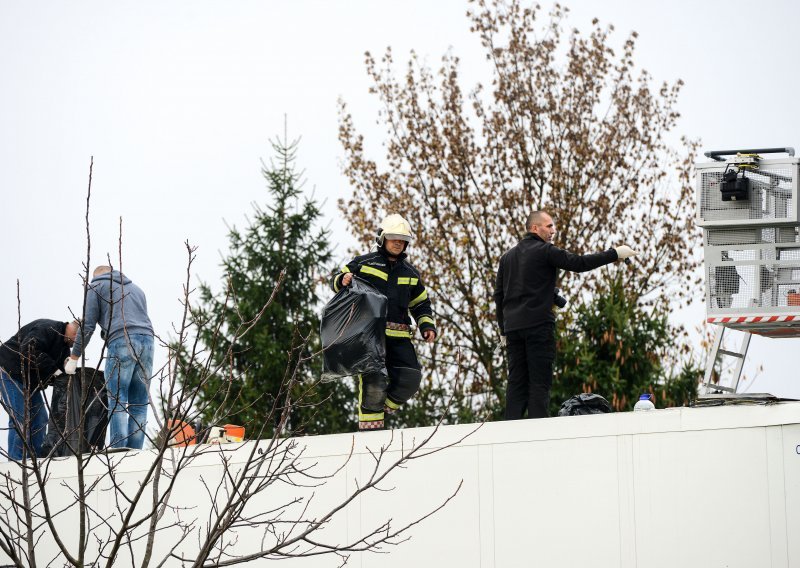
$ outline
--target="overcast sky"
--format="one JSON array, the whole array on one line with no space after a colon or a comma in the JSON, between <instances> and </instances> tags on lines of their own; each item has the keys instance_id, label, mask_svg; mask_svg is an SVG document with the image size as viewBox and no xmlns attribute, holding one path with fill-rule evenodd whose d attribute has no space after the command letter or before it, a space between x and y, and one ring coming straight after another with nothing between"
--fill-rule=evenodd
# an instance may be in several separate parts
<instances>
[{"instance_id":1,"label":"overcast sky","mask_svg":"<svg viewBox=\"0 0 800 568\"><path fill-rule=\"evenodd\" d=\"M225 2L40 2L0 1L0 184L3 207L3 262L0 274L0 336L6 340L17 328L17 283L19 279L22 324L39 317L68 320L68 307L79 313L82 291L79 275L86 256L84 221L90 155L95 159L91 209L91 266L101 263L109 253L116 265L120 216L123 228L123 271L146 291L156 332L166 337L180 316L179 298L185 271L185 240L198 247L194 274L205 281L219 283L219 253L227 248L226 223L241 225L253 202L263 203L266 197L259 159L270 157L269 140L283 131L284 114L288 116L290 137L302 137L298 159L333 231L339 257L344 258L351 240L334 202L351 191L341 172L342 152L337 140L337 98L346 99L359 127L377 149L376 103L369 95L362 54L392 46L400 62L412 48L434 65L447 48L461 56L464 78L481 81L482 52L465 16L466 4L463 0ZM566 25L587 30L593 16L616 26L614 41L619 45L633 29L640 33L635 60L659 81L685 80L678 133L703 140L703 149L800 145L800 119L797 112L800 3L792 1L638 2L566 2L572 12ZM755 337L751 346L744 389L800 398L800 378L789 352L800 340L772 340ZM675 316L692 327L701 325L705 313L701 305ZM99 355L99 338L93 342L89 357Z\"/></svg>"}]
</instances>

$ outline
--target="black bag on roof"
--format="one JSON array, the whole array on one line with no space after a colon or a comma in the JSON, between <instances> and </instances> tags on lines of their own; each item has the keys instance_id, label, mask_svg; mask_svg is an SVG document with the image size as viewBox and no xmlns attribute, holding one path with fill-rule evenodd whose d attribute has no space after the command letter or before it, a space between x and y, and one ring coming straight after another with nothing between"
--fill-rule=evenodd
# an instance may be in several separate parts
<instances>
[{"instance_id":1,"label":"black bag on roof","mask_svg":"<svg viewBox=\"0 0 800 568\"><path fill-rule=\"evenodd\" d=\"M379 372L385 374L385 330L388 306L387 298L367 282L355 275L350 285L344 286L324 307L321 320L320 333L323 350L323 367L322 380L330 380L366 373Z\"/></svg>"},{"instance_id":2,"label":"black bag on roof","mask_svg":"<svg viewBox=\"0 0 800 568\"><path fill-rule=\"evenodd\" d=\"M603 397L597 394L589 393L584 393L574 396L563 402L558 412L558 416L571 416L592 414L610 413L614 411L608 401Z\"/></svg>"},{"instance_id":3,"label":"black bag on roof","mask_svg":"<svg viewBox=\"0 0 800 568\"><path fill-rule=\"evenodd\" d=\"M74 455L78 452L87 453L93 449L103 449L105 442L106 430L108 422L108 403L104 372L91 368L79 368L74 375L62 375L54 381L50 404L50 413L46 435L40 453L42 457L58 457ZM87 399L82 401L82 381L89 383ZM79 428L82 414L84 418L83 430Z\"/></svg>"}]
</instances>

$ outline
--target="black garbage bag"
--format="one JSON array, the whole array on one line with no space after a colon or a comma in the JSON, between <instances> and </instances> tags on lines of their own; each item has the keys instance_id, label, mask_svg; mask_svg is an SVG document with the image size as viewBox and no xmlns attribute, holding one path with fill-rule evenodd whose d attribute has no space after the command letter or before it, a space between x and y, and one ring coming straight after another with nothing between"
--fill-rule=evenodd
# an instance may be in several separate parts
<instances>
[{"instance_id":1,"label":"black garbage bag","mask_svg":"<svg viewBox=\"0 0 800 568\"><path fill-rule=\"evenodd\" d=\"M571 416L593 414L610 413L614 411L608 401L603 397L597 394L589 393L583 393L574 396L562 403L558 413L559 416Z\"/></svg>"},{"instance_id":2,"label":"black garbage bag","mask_svg":"<svg viewBox=\"0 0 800 568\"><path fill-rule=\"evenodd\" d=\"M62 375L54 381L47 432L41 451L41 456L57 457L74 455L78 452L87 453L93 448L100 449L104 448L108 418L108 403L104 372L91 368L79 368L74 376ZM82 389L82 381L89 382L88 398L81 405ZM82 413L84 417L83 429L79 430Z\"/></svg>"},{"instance_id":3,"label":"black garbage bag","mask_svg":"<svg viewBox=\"0 0 800 568\"><path fill-rule=\"evenodd\" d=\"M367 282L355 275L350 285L342 288L325 306L321 319L320 332L323 350L323 380L331 380L365 373L378 372L385 373L385 329L388 305L387 298Z\"/></svg>"}]
</instances>

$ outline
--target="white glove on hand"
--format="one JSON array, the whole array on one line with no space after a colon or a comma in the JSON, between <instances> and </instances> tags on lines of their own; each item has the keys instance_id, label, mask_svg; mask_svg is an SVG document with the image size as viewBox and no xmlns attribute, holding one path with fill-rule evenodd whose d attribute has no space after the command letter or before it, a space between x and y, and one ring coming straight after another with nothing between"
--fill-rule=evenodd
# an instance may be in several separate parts
<instances>
[{"instance_id":1,"label":"white glove on hand","mask_svg":"<svg viewBox=\"0 0 800 568\"><path fill-rule=\"evenodd\" d=\"M619 260L623 260L636 255L639 254L626 245L621 245L623 246L615 247L615 251L617 252L618 258Z\"/></svg>"},{"instance_id":2,"label":"white glove on hand","mask_svg":"<svg viewBox=\"0 0 800 568\"><path fill-rule=\"evenodd\" d=\"M63 374L61 370L59 369L58 369L53 373L53 377L58 377Z\"/></svg>"},{"instance_id":3,"label":"white glove on hand","mask_svg":"<svg viewBox=\"0 0 800 568\"><path fill-rule=\"evenodd\" d=\"M69 375L75 375L78 361L79 360L68 357L64 362L64 372Z\"/></svg>"}]
</instances>

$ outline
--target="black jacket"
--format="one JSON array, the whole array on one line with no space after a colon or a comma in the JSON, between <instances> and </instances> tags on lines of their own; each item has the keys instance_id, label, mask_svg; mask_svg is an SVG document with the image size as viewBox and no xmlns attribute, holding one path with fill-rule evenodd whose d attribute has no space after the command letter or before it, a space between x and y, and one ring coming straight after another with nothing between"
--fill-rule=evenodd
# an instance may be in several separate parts
<instances>
[{"instance_id":1,"label":"black jacket","mask_svg":"<svg viewBox=\"0 0 800 568\"><path fill-rule=\"evenodd\" d=\"M504 254L501 258L497 276L494 296L497 313L497 320L502 334L555 321L553 310L553 302L558 268L575 272L585 272L618 260L617 252L613 248L597 254L576 255L545 241L535 234L527 233L519 243Z\"/></svg>"},{"instance_id":2,"label":"black jacket","mask_svg":"<svg viewBox=\"0 0 800 568\"><path fill-rule=\"evenodd\" d=\"M0 346L0 366L9 376L18 381L22 382L29 377L31 391L48 380L56 370L63 370L63 363L70 353L70 347L65 341L65 334L67 323L46 319L37 319L24 326L14 335Z\"/></svg>"},{"instance_id":3,"label":"black jacket","mask_svg":"<svg viewBox=\"0 0 800 568\"><path fill-rule=\"evenodd\" d=\"M336 293L341 289L341 279L344 273L350 272L366 280L388 298L387 322L411 325L409 310L422 333L427 329L436 329L430 300L419 273L406 259L406 254L402 252L397 261L390 261L383 248L377 251L359 256L347 263L332 279L331 286ZM387 335L398 337L411 337L410 332L399 332L387 328Z\"/></svg>"}]
</instances>

